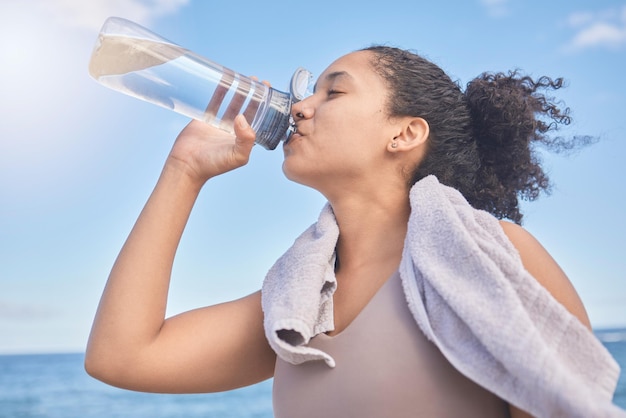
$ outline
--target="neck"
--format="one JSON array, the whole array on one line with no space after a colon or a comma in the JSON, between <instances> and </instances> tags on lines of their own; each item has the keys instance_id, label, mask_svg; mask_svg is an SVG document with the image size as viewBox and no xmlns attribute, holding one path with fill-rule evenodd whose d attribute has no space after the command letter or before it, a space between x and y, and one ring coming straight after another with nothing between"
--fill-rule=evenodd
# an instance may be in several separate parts
<instances>
[{"instance_id":1,"label":"neck","mask_svg":"<svg viewBox=\"0 0 626 418\"><path fill-rule=\"evenodd\" d=\"M385 191L381 193L369 192L361 195L345 196L330 202L337 220L340 233L337 245L338 269L344 270L352 270L370 266L376 263L391 263L398 264L401 256L410 212L409 197L405 188L392 191Z\"/></svg>"}]
</instances>

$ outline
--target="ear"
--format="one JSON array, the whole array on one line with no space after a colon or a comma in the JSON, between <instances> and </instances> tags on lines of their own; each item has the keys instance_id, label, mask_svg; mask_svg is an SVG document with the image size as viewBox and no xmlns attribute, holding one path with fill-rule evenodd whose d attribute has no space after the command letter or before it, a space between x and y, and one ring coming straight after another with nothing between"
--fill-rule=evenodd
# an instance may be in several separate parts
<instances>
[{"instance_id":1,"label":"ear","mask_svg":"<svg viewBox=\"0 0 626 418\"><path fill-rule=\"evenodd\" d=\"M400 126L400 131L393 139L388 146L388 150L393 152L404 151L410 151L418 148L425 144L429 136L429 124L425 119L418 117L409 117L411 118L406 118Z\"/></svg>"}]
</instances>

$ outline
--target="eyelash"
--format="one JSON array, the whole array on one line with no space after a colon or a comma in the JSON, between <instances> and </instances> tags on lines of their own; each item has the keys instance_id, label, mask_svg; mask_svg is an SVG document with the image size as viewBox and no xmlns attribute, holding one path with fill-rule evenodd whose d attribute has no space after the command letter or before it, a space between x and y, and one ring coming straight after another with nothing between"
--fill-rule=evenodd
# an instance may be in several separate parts
<instances>
[{"instance_id":1,"label":"eyelash","mask_svg":"<svg viewBox=\"0 0 626 418\"><path fill-rule=\"evenodd\" d=\"M330 95L339 94L342 92L335 90L330 89L332 90L328 90L327 94L330 96Z\"/></svg>"}]
</instances>

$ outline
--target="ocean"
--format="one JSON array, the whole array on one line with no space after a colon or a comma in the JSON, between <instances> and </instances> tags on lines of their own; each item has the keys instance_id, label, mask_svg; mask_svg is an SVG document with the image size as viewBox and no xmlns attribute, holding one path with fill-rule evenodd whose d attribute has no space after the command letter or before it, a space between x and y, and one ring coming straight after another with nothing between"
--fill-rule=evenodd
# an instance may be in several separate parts
<instances>
[{"instance_id":1,"label":"ocean","mask_svg":"<svg viewBox=\"0 0 626 418\"><path fill-rule=\"evenodd\" d=\"M36 355L0 355L0 418L196 418L269 418L273 417L271 399L272 384L270 380L248 387L227 392L211 394L171 395L139 393L114 388L89 377L83 370L83 354L40 354ZM626 367L626 329L596 331L599 338L625 371ZM626 371L620 377L614 400L617 405L626 409Z\"/></svg>"}]
</instances>

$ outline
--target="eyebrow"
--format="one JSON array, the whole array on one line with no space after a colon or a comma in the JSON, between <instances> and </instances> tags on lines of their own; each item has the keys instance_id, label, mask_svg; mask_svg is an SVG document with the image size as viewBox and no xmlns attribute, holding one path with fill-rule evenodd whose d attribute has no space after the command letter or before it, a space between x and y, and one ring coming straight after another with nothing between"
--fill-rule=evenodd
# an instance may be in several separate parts
<instances>
[{"instance_id":1,"label":"eyebrow","mask_svg":"<svg viewBox=\"0 0 626 418\"><path fill-rule=\"evenodd\" d=\"M331 73L330 73L325 77L325 81L330 82L340 77L347 77L351 79L353 78L348 72L344 71L336 71ZM317 91L317 88L319 80L315 83L313 90L314 92Z\"/></svg>"}]
</instances>

